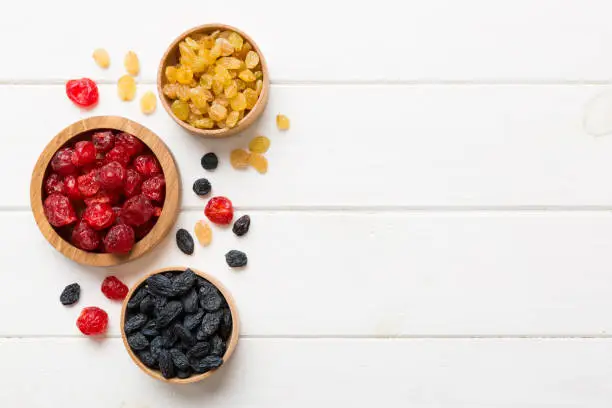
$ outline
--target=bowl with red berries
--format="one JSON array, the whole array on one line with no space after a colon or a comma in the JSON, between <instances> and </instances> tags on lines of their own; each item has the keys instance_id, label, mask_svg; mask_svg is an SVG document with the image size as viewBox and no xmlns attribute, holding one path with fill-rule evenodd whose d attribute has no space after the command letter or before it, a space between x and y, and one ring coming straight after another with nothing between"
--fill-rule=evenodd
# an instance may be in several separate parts
<instances>
[{"instance_id":1,"label":"bowl with red berries","mask_svg":"<svg viewBox=\"0 0 612 408\"><path fill-rule=\"evenodd\" d=\"M173 156L161 139L146 127L125 118L110 116L100 116L85 119L68 126L53 138L41 154L33 170L30 191L31 208L39 229L52 246L70 259L79 263L94 266L112 266L138 258L153 248L164 238L175 223L179 208L180 190L179 176Z\"/></svg>"}]
</instances>

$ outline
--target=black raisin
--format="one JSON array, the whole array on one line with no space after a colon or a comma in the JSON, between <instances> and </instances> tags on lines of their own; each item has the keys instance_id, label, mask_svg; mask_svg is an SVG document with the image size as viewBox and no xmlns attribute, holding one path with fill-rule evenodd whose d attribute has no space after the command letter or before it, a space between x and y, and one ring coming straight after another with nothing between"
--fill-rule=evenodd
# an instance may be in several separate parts
<instances>
[{"instance_id":1,"label":"black raisin","mask_svg":"<svg viewBox=\"0 0 612 408\"><path fill-rule=\"evenodd\" d=\"M211 152L206 154L201 158L201 164L204 169L209 170L213 170L217 168L218 164L218 158L216 154Z\"/></svg>"},{"instance_id":2,"label":"black raisin","mask_svg":"<svg viewBox=\"0 0 612 408\"><path fill-rule=\"evenodd\" d=\"M175 276L176 272L172 271L167 272L163 273L163 275L169 278L170 279L171 279Z\"/></svg>"},{"instance_id":3,"label":"black raisin","mask_svg":"<svg viewBox=\"0 0 612 408\"><path fill-rule=\"evenodd\" d=\"M178 370L177 369L176 376L181 379L185 379L191 377L192 373L191 368L189 367L185 370Z\"/></svg>"},{"instance_id":4,"label":"black raisin","mask_svg":"<svg viewBox=\"0 0 612 408\"><path fill-rule=\"evenodd\" d=\"M189 330L193 330L194 329L201 324L201 322L205 313L205 311L201 310L195 313L186 315L183 322L183 326Z\"/></svg>"},{"instance_id":5,"label":"black raisin","mask_svg":"<svg viewBox=\"0 0 612 408\"><path fill-rule=\"evenodd\" d=\"M225 308L224 310L223 308L223 315L219 329L219 333L221 337L225 340L229 340L228 339L231 334L232 330L232 318L231 311L229 308Z\"/></svg>"},{"instance_id":6,"label":"black raisin","mask_svg":"<svg viewBox=\"0 0 612 408\"><path fill-rule=\"evenodd\" d=\"M157 328L155 320L151 320L145 324L141 331L145 336L150 337L156 337L160 334Z\"/></svg>"},{"instance_id":7,"label":"black raisin","mask_svg":"<svg viewBox=\"0 0 612 408\"><path fill-rule=\"evenodd\" d=\"M64 305L71 305L75 303L79 300L80 296L80 285L76 282L65 287L60 296L60 302Z\"/></svg>"},{"instance_id":8,"label":"black raisin","mask_svg":"<svg viewBox=\"0 0 612 408\"><path fill-rule=\"evenodd\" d=\"M231 267L243 267L247 265L247 257L245 253L241 251L236 250L232 250L225 254L225 256L227 264Z\"/></svg>"},{"instance_id":9,"label":"black raisin","mask_svg":"<svg viewBox=\"0 0 612 408\"><path fill-rule=\"evenodd\" d=\"M216 356L223 356L226 350L226 343L217 335L216 335L211 338L210 342L211 348L210 354Z\"/></svg>"},{"instance_id":10,"label":"black raisin","mask_svg":"<svg viewBox=\"0 0 612 408\"><path fill-rule=\"evenodd\" d=\"M196 279L196 274L190 269L186 269L186 270L177 275L171 280L174 292L177 297L184 294L188 291L194 286Z\"/></svg>"},{"instance_id":11,"label":"black raisin","mask_svg":"<svg viewBox=\"0 0 612 408\"><path fill-rule=\"evenodd\" d=\"M201 299L207 295L211 293L213 293L217 291L216 287L207 281L206 282L201 284L199 290L198 289L198 294L200 298Z\"/></svg>"},{"instance_id":12,"label":"black raisin","mask_svg":"<svg viewBox=\"0 0 612 408\"><path fill-rule=\"evenodd\" d=\"M238 236L242 236L246 234L249 230L250 226L251 219L250 221L250 216L246 215L245 215L236 220L233 226L232 231Z\"/></svg>"},{"instance_id":13,"label":"black raisin","mask_svg":"<svg viewBox=\"0 0 612 408\"><path fill-rule=\"evenodd\" d=\"M129 309L133 309L138 308L141 302L144 298L145 296L149 294L148 288L144 287L140 287L140 288L136 290L128 302L127 307Z\"/></svg>"},{"instance_id":14,"label":"black raisin","mask_svg":"<svg viewBox=\"0 0 612 408\"><path fill-rule=\"evenodd\" d=\"M195 181L192 188L193 188L194 193L199 196L203 196L209 194L211 190L211 185L209 181L205 178L200 178Z\"/></svg>"},{"instance_id":15,"label":"black raisin","mask_svg":"<svg viewBox=\"0 0 612 408\"><path fill-rule=\"evenodd\" d=\"M189 367L189 363L187 358L185 354L179 350L175 348L170 350L170 354L173 362L175 366L178 370L187 370Z\"/></svg>"},{"instance_id":16,"label":"black raisin","mask_svg":"<svg viewBox=\"0 0 612 408\"><path fill-rule=\"evenodd\" d=\"M192 255L194 251L194 241L192 237L188 231L184 229L179 229L176 234L176 240L178 248L184 253L188 255Z\"/></svg>"},{"instance_id":17,"label":"black raisin","mask_svg":"<svg viewBox=\"0 0 612 408\"><path fill-rule=\"evenodd\" d=\"M167 350L161 350L159 354L158 362L161 373L164 378L173 378L175 375L175 371L174 366L170 352Z\"/></svg>"},{"instance_id":18,"label":"black raisin","mask_svg":"<svg viewBox=\"0 0 612 408\"><path fill-rule=\"evenodd\" d=\"M149 350L145 350L138 352L137 355L142 363L151 368L157 368L157 360Z\"/></svg>"},{"instance_id":19,"label":"black raisin","mask_svg":"<svg viewBox=\"0 0 612 408\"><path fill-rule=\"evenodd\" d=\"M192 346L196 343L196 339L189 329L185 328L182 324L177 324L174 326L174 330L179 339L188 347Z\"/></svg>"},{"instance_id":20,"label":"black raisin","mask_svg":"<svg viewBox=\"0 0 612 408\"><path fill-rule=\"evenodd\" d=\"M209 312L217 311L221 306L222 302L222 298L216 289L215 291L205 295L200 298L200 304L202 308Z\"/></svg>"},{"instance_id":21,"label":"black raisin","mask_svg":"<svg viewBox=\"0 0 612 408\"><path fill-rule=\"evenodd\" d=\"M198 287L212 286L212 285L209 281L204 278L200 276L197 276L196 279L196 283Z\"/></svg>"},{"instance_id":22,"label":"black raisin","mask_svg":"<svg viewBox=\"0 0 612 408\"><path fill-rule=\"evenodd\" d=\"M142 328L148 322L148 317L141 313L139 313L127 319L124 325L124 329L126 334L132 333Z\"/></svg>"},{"instance_id":23,"label":"black raisin","mask_svg":"<svg viewBox=\"0 0 612 408\"><path fill-rule=\"evenodd\" d=\"M149 346L149 342L146 338L142 333L138 332L127 337L127 341L130 346L133 350L142 350L148 347Z\"/></svg>"},{"instance_id":24,"label":"black raisin","mask_svg":"<svg viewBox=\"0 0 612 408\"><path fill-rule=\"evenodd\" d=\"M174 346L178 339L178 337L175 330L173 325L162 329L161 335L162 339L162 346L167 349L168 349Z\"/></svg>"},{"instance_id":25,"label":"black raisin","mask_svg":"<svg viewBox=\"0 0 612 408\"><path fill-rule=\"evenodd\" d=\"M206 336L210 336L214 334L219 328L222 316L223 316L223 310L218 310L220 311L208 313L204 315L201 327L203 332Z\"/></svg>"},{"instance_id":26,"label":"black raisin","mask_svg":"<svg viewBox=\"0 0 612 408\"><path fill-rule=\"evenodd\" d=\"M149 277L146 281L149 292L156 295L165 297L169 297L174 296L174 291L172 285L172 281L167 277L161 274L156 274Z\"/></svg>"},{"instance_id":27,"label":"black raisin","mask_svg":"<svg viewBox=\"0 0 612 408\"><path fill-rule=\"evenodd\" d=\"M156 323L158 328L163 328L167 326L183 312L183 307L181 301L171 301L159 311L159 314L156 319Z\"/></svg>"},{"instance_id":28,"label":"black raisin","mask_svg":"<svg viewBox=\"0 0 612 408\"><path fill-rule=\"evenodd\" d=\"M159 357L159 354L161 351L163 347L163 338L160 336L156 336L150 343L150 349L151 353L155 359L156 361Z\"/></svg>"},{"instance_id":29,"label":"black raisin","mask_svg":"<svg viewBox=\"0 0 612 408\"><path fill-rule=\"evenodd\" d=\"M184 311L187 313L195 313L197 310L199 301L197 293L195 289L192 289L184 295L181 300L182 300L183 304Z\"/></svg>"},{"instance_id":30,"label":"black raisin","mask_svg":"<svg viewBox=\"0 0 612 408\"><path fill-rule=\"evenodd\" d=\"M155 308L155 302L153 297L149 295L148 295L141 301L140 305L140 309L141 313L148 315L152 314Z\"/></svg>"},{"instance_id":31,"label":"black raisin","mask_svg":"<svg viewBox=\"0 0 612 408\"><path fill-rule=\"evenodd\" d=\"M187 351L187 357L190 358L194 357L196 358L200 358L204 357L210 353L210 344L207 342L198 342L191 348Z\"/></svg>"},{"instance_id":32,"label":"black raisin","mask_svg":"<svg viewBox=\"0 0 612 408\"><path fill-rule=\"evenodd\" d=\"M202 341L207 339L209 337L205 335L205 334L201 327L200 327L197 332L196 334L196 338L198 341Z\"/></svg>"},{"instance_id":33,"label":"black raisin","mask_svg":"<svg viewBox=\"0 0 612 408\"><path fill-rule=\"evenodd\" d=\"M168 302L168 298L163 296L159 296L155 295L153 297L155 308L154 306L153 314L155 317L159 316L159 312L165 307Z\"/></svg>"},{"instance_id":34,"label":"black raisin","mask_svg":"<svg viewBox=\"0 0 612 408\"><path fill-rule=\"evenodd\" d=\"M220 357L214 356L207 356L201 359L190 359L190 364L194 371L200 373L204 373L217 368L222 365L223 361Z\"/></svg>"}]
</instances>

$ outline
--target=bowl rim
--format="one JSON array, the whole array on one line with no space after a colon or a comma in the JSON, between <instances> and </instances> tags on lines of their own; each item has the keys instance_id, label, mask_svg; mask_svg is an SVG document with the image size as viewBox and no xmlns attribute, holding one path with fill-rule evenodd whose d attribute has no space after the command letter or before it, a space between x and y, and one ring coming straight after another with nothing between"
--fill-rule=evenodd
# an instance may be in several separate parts
<instances>
[{"instance_id":1,"label":"bowl rim","mask_svg":"<svg viewBox=\"0 0 612 408\"><path fill-rule=\"evenodd\" d=\"M239 339L240 329L240 323L237 306L234 298L226 287L216 278L207 273L191 267L181 266L172 266L158 269L144 275L133 284L122 304L120 320L120 327L123 344L133 362L143 371L150 376L163 382L175 384L187 384L197 382L206 379L224 367L234 352ZM210 371L183 379L176 378L167 379L157 370L152 369L144 365L136 355L127 342L127 336L125 332L124 325L127 309L127 304L136 290L151 276L165 272L178 271L180 272L188 269L192 270L197 275L207 280L219 290L226 300L232 316L232 330L230 336L230 340L227 344L226 352L223 356L223 363L221 367Z\"/></svg>"},{"instance_id":2,"label":"bowl rim","mask_svg":"<svg viewBox=\"0 0 612 408\"><path fill-rule=\"evenodd\" d=\"M30 202L33 215L41 233L54 248L70 259L81 264L93 266L112 266L122 264L137 259L158 245L168 233L175 223L178 216L180 199L180 177L172 154L160 137L144 126L127 118L115 116L95 116L80 120L68 126L59 132L46 146L35 164L32 175L30 187ZM44 213L43 198L44 180L52 158L57 151L72 139L80 137L82 134L97 129L115 130L130 133L146 144L156 157L162 167L166 184L166 195L162 213L152 230L145 237L135 244L131 252L125 255L88 252L78 248L62 238L48 221Z\"/></svg>"},{"instance_id":3,"label":"bowl rim","mask_svg":"<svg viewBox=\"0 0 612 408\"><path fill-rule=\"evenodd\" d=\"M266 60L260 48L254 40L247 34L243 31L233 26L221 23L209 23L194 27L185 31L173 40L164 53L159 63L157 75L157 86L160 102L164 109L175 122L190 132L204 137L217 138L227 137L240 132L250 126L264 111L268 101L269 95L269 73ZM215 129L199 129L177 118L171 110L169 99L163 94L163 86L165 82L165 69L169 55L177 48L180 42L186 37L196 33L213 31L218 29L234 31L242 36L244 40L250 43L253 48L259 55L263 76L263 86L262 91L254 107L233 128Z\"/></svg>"}]
</instances>

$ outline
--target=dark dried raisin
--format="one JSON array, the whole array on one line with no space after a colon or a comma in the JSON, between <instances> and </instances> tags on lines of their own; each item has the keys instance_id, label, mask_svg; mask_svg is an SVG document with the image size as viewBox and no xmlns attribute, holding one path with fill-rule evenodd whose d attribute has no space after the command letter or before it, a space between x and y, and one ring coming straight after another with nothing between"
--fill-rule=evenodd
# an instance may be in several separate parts
<instances>
[{"instance_id":1,"label":"dark dried raisin","mask_svg":"<svg viewBox=\"0 0 612 408\"><path fill-rule=\"evenodd\" d=\"M150 293L155 294L160 296L169 297L174 296L174 291L171 280L167 277L161 274L156 274L147 278L146 282Z\"/></svg>"},{"instance_id":2,"label":"dark dried raisin","mask_svg":"<svg viewBox=\"0 0 612 408\"><path fill-rule=\"evenodd\" d=\"M197 293L195 289L192 289L188 292L182 297L183 307L185 312L188 313L193 313L197 311L199 301Z\"/></svg>"},{"instance_id":3,"label":"dark dried raisin","mask_svg":"<svg viewBox=\"0 0 612 408\"><path fill-rule=\"evenodd\" d=\"M194 251L194 242L193 238L187 230L183 229L179 229L176 234L176 240L178 248L184 253L188 255L192 255Z\"/></svg>"},{"instance_id":4,"label":"dark dried raisin","mask_svg":"<svg viewBox=\"0 0 612 408\"><path fill-rule=\"evenodd\" d=\"M156 336L150 343L150 350L154 358L157 360L161 351L163 347L163 338L160 336Z\"/></svg>"},{"instance_id":5,"label":"dark dried raisin","mask_svg":"<svg viewBox=\"0 0 612 408\"><path fill-rule=\"evenodd\" d=\"M175 366L178 370L187 370L189 367L189 363L187 358L185 354L179 350L175 348L170 350L170 354L173 362Z\"/></svg>"},{"instance_id":6,"label":"dark dried raisin","mask_svg":"<svg viewBox=\"0 0 612 408\"><path fill-rule=\"evenodd\" d=\"M211 338L210 342L211 348L210 354L216 356L223 356L226 350L226 343L217 335L216 335Z\"/></svg>"},{"instance_id":7,"label":"dark dried raisin","mask_svg":"<svg viewBox=\"0 0 612 408\"><path fill-rule=\"evenodd\" d=\"M175 371L173 362L169 350L161 350L159 354L158 362L161 373L164 378L173 378L175 375Z\"/></svg>"},{"instance_id":8,"label":"dark dried raisin","mask_svg":"<svg viewBox=\"0 0 612 408\"><path fill-rule=\"evenodd\" d=\"M185 294L190 289L194 286L196 279L196 275L191 269L187 269L179 274L178 274L173 277L172 282L173 289L175 296L179 296Z\"/></svg>"},{"instance_id":9,"label":"dark dried raisin","mask_svg":"<svg viewBox=\"0 0 612 408\"><path fill-rule=\"evenodd\" d=\"M142 328L147 323L148 319L146 315L142 313L140 313L131 317L125 322L124 327L126 334L132 333Z\"/></svg>"},{"instance_id":10,"label":"dark dried raisin","mask_svg":"<svg viewBox=\"0 0 612 408\"><path fill-rule=\"evenodd\" d=\"M210 293L216 292L217 291L216 287L209 282L208 281L204 281L202 282L198 281L200 286L199 291L199 296L201 300L204 296L205 296Z\"/></svg>"},{"instance_id":11,"label":"dark dried raisin","mask_svg":"<svg viewBox=\"0 0 612 408\"><path fill-rule=\"evenodd\" d=\"M157 360L149 350L144 350L137 353L137 355L142 362L148 367L153 368L157 368Z\"/></svg>"},{"instance_id":12,"label":"dark dried raisin","mask_svg":"<svg viewBox=\"0 0 612 408\"><path fill-rule=\"evenodd\" d=\"M140 288L136 290L128 302L127 307L129 309L134 309L139 307L140 303L144 298L149 293L146 287L140 287Z\"/></svg>"},{"instance_id":13,"label":"dark dried raisin","mask_svg":"<svg viewBox=\"0 0 612 408\"><path fill-rule=\"evenodd\" d=\"M204 332L200 326L196 334L196 338L198 341L202 341L207 340L208 337Z\"/></svg>"},{"instance_id":14,"label":"dark dried raisin","mask_svg":"<svg viewBox=\"0 0 612 408\"><path fill-rule=\"evenodd\" d=\"M170 348L174 346L178 339L178 337L175 331L173 325L162 330L162 347L169 349Z\"/></svg>"},{"instance_id":15,"label":"dark dried raisin","mask_svg":"<svg viewBox=\"0 0 612 408\"><path fill-rule=\"evenodd\" d=\"M146 338L142 333L138 332L127 337L127 339L128 343L133 350L142 350L148 347L149 346L149 342Z\"/></svg>"},{"instance_id":16,"label":"dark dried raisin","mask_svg":"<svg viewBox=\"0 0 612 408\"><path fill-rule=\"evenodd\" d=\"M155 317L159 316L159 312L165 307L168 302L168 298L167 297L155 295L153 298L154 300L155 307L153 313Z\"/></svg>"},{"instance_id":17,"label":"dark dried raisin","mask_svg":"<svg viewBox=\"0 0 612 408\"><path fill-rule=\"evenodd\" d=\"M177 370L176 374L177 378L184 379L191 377L192 373L191 368L189 367L185 370Z\"/></svg>"},{"instance_id":18,"label":"dark dried raisin","mask_svg":"<svg viewBox=\"0 0 612 408\"><path fill-rule=\"evenodd\" d=\"M79 300L80 296L80 285L76 282L65 287L60 296L60 302L64 305L71 305L75 303Z\"/></svg>"},{"instance_id":19,"label":"dark dried raisin","mask_svg":"<svg viewBox=\"0 0 612 408\"><path fill-rule=\"evenodd\" d=\"M192 348L188 350L187 355L188 358L201 358L209 354L210 352L210 344L207 342L197 342Z\"/></svg>"},{"instance_id":20,"label":"dark dried raisin","mask_svg":"<svg viewBox=\"0 0 612 408\"><path fill-rule=\"evenodd\" d=\"M201 159L201 164L204 169L209 170L213 170L217 168L218 164L218 158L216 154L212 152L205 154Z\"/></svg>"},{"instance_id":21,"label":"dark dried raisin","mask_svg":"<svg viewBox=\"0 0 612 408\"><path fill-rule=\"evenodd\" d=\"M222 316L224 311L220 310L218 311L205 314L202 323L201 327L203 332L206 336L210 336L214 334L219 328Z\"/></svg>"},{"instance_id":22,"label":"dark dried raisin","mask_svg":"<svg viewBox=\"0 0 612 408\"><path fill-rule=\"evenodd\" d=\"M246 215L245 215L236 220L233 226L232 231L238 236L242 236L246 234L249 230L250 226L251 219L250 221L250 216Z\"/></svg>"},{"instance_id":23,"label":"dark dried raisin","mask_svg":"<svg viewBox=\"0 0 612 408\"><path fill-rule=\"evenodd\" d=\"M200 304L204 310L209 312L213 312L219 309L222 303L222 298L216 289L214 291L201 297L200 300Z\"/></svg>"},{"instance_id":24,"label":"dark dried raisin","mask_svg":"<svg viewBox=\"0 0 612 408\"><path fill-rule=\"evenodd\" d=\"M180 324L175 324L174 329L175 333L185 346L190 347L191 347L196 343L196 339L189 329L185 328L184 326Z\"/></svg>"},{"instance_id":25,"label":"dark dried raisin","mask_svg":"<svg viewBox=\"0 0 612 408\"><path fill-rule=\"evenodd\" d=\"M243 267L247 265L247 257L245 253L241 251L236 250L232 250L225 254L225 256L227 264L231 267Z\"/></svg>"},{"instance_id":26,"label":"dark dried raisin","mask_svg":"<svg viewBox=\"0 0 612 408\"><path fill-rule=\"evenodd\" d=\"M145 336L150 337L156 337L160 334L157 328L155 320L151 320L145 324L141 331Z\"/></svg>"},{"instance_id":27,"label":"dark dried raisin","mask_svg":"<svg viewBox=\"0 0 612 408\"><path fill-rule=\"evenodd\" d=\"M153 297L151 296L147 296L141 301L140 306L140 312L148 315L151 315L155 308L155 301Z\"/></svg>"},{"instance_id":28,"label":"dark dried raisin","mask_svg":"<svg viewBox=\"0 0 612 408\"><path fill-rule=\"evenodd\" d=\"M194 371L200 373L204 373L217 368L221 366L224 360L216 356L208 356L199 360L195 359L191 359L189 362Z\"/></svg>"},{"instance_id":29,"label":"dark dried raisin","mask_svg":"<svg viewBox=\"0 0 612 408\"><path fill-rule=\"evenodd\" d=\"M225 340L229 340L228 339L231 334L232 330L232 317L231 312L229 308L225 308L224 310L223 308L223 317L222 317L220 326L219 331L220 336Z\"/></svg>"},{"instance_id":30,"label":"dark dried raisin","mask_svg":"<svg viewBox=\"0 0 612 408\"><path fill-rule=\"evenodd\" d=\"M211 189L211 183L205 178L200 178L195 181L192 188L193 188L194 193L199 196L204 196L210 193Z\"/></svg>"},{"instance_id":31,"label":"dark dried raisin","mask_svg":"<svg viewBox=\"0 0 612 408\"><path fill-rule=\"evenodd\" d=\"M183 322L183 326L189 330L192 330L201 325L201 322L205 313L203 310L201 310L193 314L190 314L186 315Z\"/></svg>"},{"instance_id":32,"label":"dark dried raisin","mask_svg":"<svg viewBox=\"0 0 612 408\"><path fill-rule=\"evenodd\" d=\"M181 301L171 301L159 311L159 314L156 320L157 326L158 328L162 328L167 326L183 312L183 307Z\"/></svg>"}]
</instances>

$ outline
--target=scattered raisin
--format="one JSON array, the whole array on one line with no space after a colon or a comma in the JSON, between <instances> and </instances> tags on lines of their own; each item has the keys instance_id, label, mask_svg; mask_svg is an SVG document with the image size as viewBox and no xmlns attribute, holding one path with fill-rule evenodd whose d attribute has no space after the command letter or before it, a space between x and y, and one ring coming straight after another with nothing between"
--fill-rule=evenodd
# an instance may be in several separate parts
<instances>
[{"instance_id":1,"label":"scattered raisin","mask_svg":"<svg viewBox=\"0 0 612 408\"><path fill-rule=\"evenodd\" d=\"M247 257L245 253L241 251L236 250L232 250L225 254L226 261L229 267L243 267L247 265Z\"/></svg>"},{"instance_id":2,"label":"scattered raisin","mask_svg":"<svg viewBox=\"0 0 612 408\"><path fill-rule=\"evenodd\" d=\"M131 51L129 51L126 55L124 59L124 66L126 70L129 74L133 76L137 76L139 74L140 66L139 60L135 52Z\"/></svg>"},{"instance_id":3,"label":"scattered raisin","mask_svg":"<svg viewBox=\"0 0 612 408\"><path fill-rule=\"evenodd\" d=\"M270 144L270 140L265 136L257 136L250 141L249 146L249 150L254 153L264 154L269 148Z\"/></svg>"},{"instance_id":4,"label":"scattered raisin","mask_svg":"<svg viewBox=\"0 0 612 408\"><path fill-rule=\"evenodd\" d=\"M119 98L124 101L129 101L133 100L136 94L136 84L135 80L132 76L128 75L124 75L119 78L117 87L118 93Z\"/></svg>"},{"instance_id":5,"label":"scattered raisin","mask_svg":"<svg viewBox=\"0 0 612 408\"><path fill-rule=\"evenodd\" d=\"M250 153L243 149L234 149L230 154L230 162L233 168L238 169L243 169L248 167L250 158Z\"/></svg>"},{"instance_id":6,"label":"scattered raisin","mask_svg":"<svg viewBox=\"0 0 612 408\"><path fill-rule=\"evenodd\" d=\"M257 153L252 153L249 158L249 164L261 174L263 174L267 173L268 167L268 162L265 156L262 155Z\"/></svg>"},{"instance_id":7,"label":"scattered raisin","mask_svg":"<svg viewBox=\"0 0 612 408\"><path fill-rule=\"evenodd\" d=\"M141 110L144 114L148 115L153 113L156 109L157 102L157 98L155 94L151 91L147 91L141 98L140 103Z\"/></svg>"},{"instance_id":8,"label":"scattered raisin","mask_svg":"<svg viewBox=\"0 0 612 408\"><path fill-rule=\"evenodd\" d=\"M99 48L95 50L94 49L93 56L92 54L94 60L98 66L104 69L108 68L110 65L110 57L108 53L105 49Z\"/></svg>"},{"instance_id":9,"label":"scattered raisin","mask_svg":"<svg viewBox=\"0 0 612 408\"><path fill-rule=\"evenodd\" d=\"M218 166L218 158L216 154L212 152L210 152L202 156L201 160L201 164L204 169L209 170L213 170L217 168Z\"/></svg>"},{"instance_id":10,"label":"scattered raisin","mask_svg":"<svg viewBox=\"0 0 612 408\"><path fill-rule=\"evenodd\" d=\"M194 251L194 241L192 237L187 230L183 229L179 229L176 234L176 240L178 248L184 253L188 255L192 255Z\"/></svg>"},{"instance_id":11,"label":"scattered raisin","mask_svg":"<svg viewBox=\"0 0 612 408\"><path fill-rule=\"evenodd\" d=\"M279 113L276 117L276 121L277 127L279 130L288 130L290 126L290 122L288 117L284 115L280 114Z\"/></svg>"},{"instance_id":12,"label":"scattered raisin","mask_svg":"<svg viewBox=\"0 0 612 408\"><path fill-rule=\"evenodd\" d=\"M245 215L241 217L234 223L232 230L237 236L242 236L246 234L249 230L250 226L250 217L249 215Z\"/></svg>"},{"instance_id":13,"label":"scattered raisin","mask_svg":"<svg viewBox=\"0 0 612 408\"><path fill-rule=\"evenodd\" d=\"M71 305L79 301L80 295L80 285L76 282L65 287L60 296L60 302L64 305Z\"/></svg>"},{"instance_id":14,"label":"scattered raisin","mask_svg":"<svg viewBox=\"0 0 612 408\"><path fill-rule=\"evenodd\" d=\"M207 246L211 243L212 239L212 230L206 221L200 220L195 224L194 231L195 235L199 242L203 246Z\"/></svg>"},{"instance_id":15,"label":"scattered raisin","mask_svg":"<svg viewBox=\"0 0 612 408\"><path fill-rule=\"evenodd\" d=\"M209 194L211 190L211 186L210 182L206 179L204 178L200 178L195 181L193 185L193 189L194 193L200 196L203 196Z\"/></svg>"}]
</instances>

